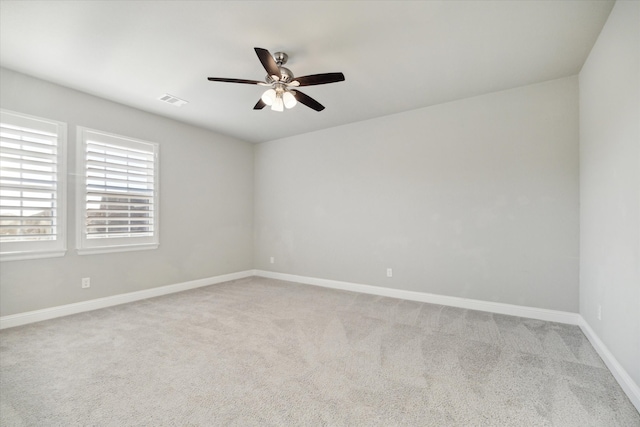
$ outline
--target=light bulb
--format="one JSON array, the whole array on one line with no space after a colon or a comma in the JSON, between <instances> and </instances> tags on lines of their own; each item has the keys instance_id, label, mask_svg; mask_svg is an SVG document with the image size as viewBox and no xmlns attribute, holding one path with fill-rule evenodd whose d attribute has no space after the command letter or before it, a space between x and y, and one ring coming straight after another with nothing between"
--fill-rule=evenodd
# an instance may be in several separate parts
<instances>
[{"instance_id":1,"label":"light bulb","mask_svg":"<svg viewBox=\"0 0 640 427\"><path fill-rule=\"evenodd\" d=\"M288 109L293 108L297 103L297 101L295 97L291 92L287 91L283 93L283 98L284 106Z\"/></svg>"},{"instance_id":2,"label":"light bulb","mask_svg":"<svg viewBox=\"0 0 640 427\"><path fill-rule=\"evenodd\" d=\"M269 90L265 91L261 97L262 100L266 105L271 106L274 102L276 98L276 91L273 89L267 89Z\"/></svg>"},{"instance_id":3,"label":"light bulb","mask_svg":"<svg viewBox=\"0 0 640 427\"><path fill-rule=\"evenodd\" d=\"M279 97L278 95L273 102L272 107L271 105L271 110L279 112L283 112L284 110L284 105L283 100L281 95L279 93Z\"/></svg>"}]
</instances>

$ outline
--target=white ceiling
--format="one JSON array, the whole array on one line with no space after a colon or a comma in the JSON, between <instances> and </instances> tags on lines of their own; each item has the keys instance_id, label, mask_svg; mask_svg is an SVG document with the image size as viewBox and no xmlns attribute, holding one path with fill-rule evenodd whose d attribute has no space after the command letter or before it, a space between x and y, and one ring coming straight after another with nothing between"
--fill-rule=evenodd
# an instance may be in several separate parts
<instances>
[{"instance_id":1,"label":"white ceiling","mask_svg":"<svg viewBox=\"0 0 640 427\"><path fill-rule=\"evenodd\" d=\"M612 7L613 1L558 0L550 1L192 1L0 1L0 65L111 100L253 142L261 142L496 91L578 74ZM209 82L207 76L263 80L266 74L252 48L257 47L289 53L288 66L296 76L342 71L347 81L302 89L326 107L318 113L300 104L284 113L251 110L265 88L259 86ZM179 108L156 100L166 92L190 102Z\"/></svg>"}]
</instances>

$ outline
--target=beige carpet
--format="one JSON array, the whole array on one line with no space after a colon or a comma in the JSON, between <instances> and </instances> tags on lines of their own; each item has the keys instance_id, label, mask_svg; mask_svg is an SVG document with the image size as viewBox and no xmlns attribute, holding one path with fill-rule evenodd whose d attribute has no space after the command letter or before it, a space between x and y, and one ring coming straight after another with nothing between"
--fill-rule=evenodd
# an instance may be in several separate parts
<instances>
[{"instance_id":1,"label":"beige carpet","mask_svg":"<svg viewBox=\"0 0 640 427\"><path fill-rule=\"evenodd\" d=\"M391 426L640 426L640 417L578 327L309 286L260 278L251 278L0 331L0 425L5 426L204 426L228 425Z\"/></svg>"}]
</instances>

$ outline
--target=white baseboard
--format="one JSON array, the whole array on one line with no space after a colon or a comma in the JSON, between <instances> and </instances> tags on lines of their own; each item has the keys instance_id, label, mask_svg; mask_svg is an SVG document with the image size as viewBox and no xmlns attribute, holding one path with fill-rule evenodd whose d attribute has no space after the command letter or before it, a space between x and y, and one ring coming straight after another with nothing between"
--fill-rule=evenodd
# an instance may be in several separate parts
<instances>
[{"instance_id":1,"label":"white baseboard","mask_svg":"<svg viewBox=\"0 0 640 427\"><path fill-rule=\"evenodd\" d=\"M252 276L258 276L324 287L429 303L496 313L569 324L580 325L582 319L579 314L567 312L478 300L397 289L324 279L259 270L248 270L244 271L143 290L38 310L0 317L0 329L4 329L50 319L112 306L196 288Z\"/></svg>"},{"instance_id":2,"label":"white baseboard","mask_svg":"<svg viewBox=\"0 0 640 427\"><path fill-rule=\"evenodd\" d=\"M635 407L640 413L640 388L621 365L614 356L600 339L583 317L581 317L580 327L583 332L602 359Z\"/></svg>"},{"instance_id":3,"label":"white baseboard","mask_svg":"<svg viewBox=\"0 0 640 427\"><path fill-rule=\"evenodd\" d=\"M255 275L258 276L330 288L376 295L409 300L456 307L528 318L555 322L576 325L580 323L581 316L577 313L568 312L522 306L464 298L389 288L317 278L280 273L261 270L255 270Z\"/></svg>"},{"instance_id":4,"label":"white baseboard","mask_svg":"<svg viewBox=\"0 0 640 427\"><path fill-rule=\"evenodd\" d=\"M0 317L0 329L4 329L50 319L108 307L159 296L229 281L254 276L254 270L248 270L240 272L216 276L175 284L122 294L69 304L65 305Z\"/></svg>"}]
</instances>

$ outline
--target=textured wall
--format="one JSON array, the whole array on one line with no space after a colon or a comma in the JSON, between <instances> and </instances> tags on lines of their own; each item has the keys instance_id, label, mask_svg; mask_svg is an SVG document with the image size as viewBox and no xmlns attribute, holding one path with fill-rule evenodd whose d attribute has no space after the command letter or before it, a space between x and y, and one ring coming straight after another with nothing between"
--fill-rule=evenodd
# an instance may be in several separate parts
<instances>
[{"instance_id":1,"label":"textured wall","mask_svg":"<svg viewBox=\"0 0 640 427\"><path fill-rule=\"evenodd\" d=\"M2 108L66 122L68 126L68 250L66 256L58 258L4 262L0 265L0 312L2 316L49 307L245 270L252 268L253 220L253 145L114 103L4 69L0 77ZM75 170L75 141L77 125L160 143L160 248L155 250L80 256L75 252ZM81 277L91 277L91 289L80 289Z\"/></svg>"},{"instance_id":2,"label":"textured wall","mask_svg":"<svg viewBox=\"0 0 640 427\"><path fill-rule=\"evenodd\" d=\"M581 201L580 286L580 313L636 383L640 385L640 2L618 1L615 6L579 76L580 90L580 194ZM598 319L598 307L601 307L601 319Z\"/></svg>"},{"instance_id":3,"label":"textured wall","mask_svg":"<svg viewBox=\"0 0 640 427\"><path fill-rule=\"evenodd\" d=\"M578 84L576 76L370 120L257 145L255 159L255 232L254 267L271 271L528 306L578 312ZM393 278L385 277L387 267L393 268Z\"/></svg>"}]
</instances>

